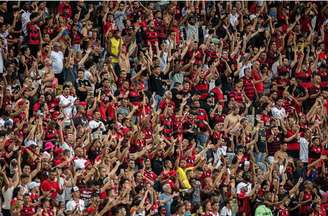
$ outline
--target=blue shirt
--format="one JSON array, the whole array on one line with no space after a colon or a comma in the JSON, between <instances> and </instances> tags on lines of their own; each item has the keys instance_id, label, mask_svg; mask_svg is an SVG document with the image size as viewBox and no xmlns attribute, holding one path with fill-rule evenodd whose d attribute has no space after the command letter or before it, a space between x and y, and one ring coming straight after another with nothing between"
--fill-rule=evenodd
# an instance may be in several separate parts
<instances>
[{"instance_id":1,"label":"blue shirt","mask_svg":"<svg viewBox=\"0 0 328 216\"><path fill-rule=\"evenodd\" d=\"M166 203L163 205L161 205L165 208L166 212L166 216L170 216L171 214L171 205L173 201L172 197L170 197L172 196L164 193L160 193L159 198L160 201L164 201Z\"/></svg>"}]
</instances>

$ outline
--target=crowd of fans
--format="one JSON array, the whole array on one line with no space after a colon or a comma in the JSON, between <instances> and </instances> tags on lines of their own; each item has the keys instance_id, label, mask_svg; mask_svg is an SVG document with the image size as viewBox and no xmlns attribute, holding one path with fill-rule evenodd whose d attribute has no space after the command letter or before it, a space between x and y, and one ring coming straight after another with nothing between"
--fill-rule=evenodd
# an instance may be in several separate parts
<instances>
[{"instance_id":1,"label":"crowd of fans","mask_svg":"<svg viewBox=\"0 0 328 216\"><path fill-rule=\"evenodd\" d=\"M105 215L222 216L279 215L326 216L328 207L328 70L328 4L324 2L223 2L203 1L171 2L167 1L151 2L71 2L0 2L0 168L1 212L3 216Z\"/></svg>"}]
</instances>

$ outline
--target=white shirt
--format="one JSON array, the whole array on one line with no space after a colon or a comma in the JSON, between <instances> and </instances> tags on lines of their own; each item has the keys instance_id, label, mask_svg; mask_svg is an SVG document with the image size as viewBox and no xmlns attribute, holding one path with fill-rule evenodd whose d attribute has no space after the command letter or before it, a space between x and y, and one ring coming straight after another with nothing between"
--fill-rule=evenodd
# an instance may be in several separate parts
<instances>
[{"instance_id":1,"label":"white shirt","mask_svg":"<svg viewBox=\"0 0 328 216\"><path fill-rule=\"evenodd\" d=\"M221 211L220 214L222 216L232 216L232 210L228 208L225 206L224 206Z\"/></svg>"},{"instance_id":2,"label":"white shirt","mask_svg":"<svg viewBox=\"0 0 328 216\"><path fill-rule=\"evenodd\" d=\"M275 106L276 107L274 107L271 109L272 115L274 118L282 119L286 117L287 116L286 113L285 109L283 107L279 108Z\"/></svg>"},{"instance_id":3,"label":"white shirt","mask_svg":"<svg viewBox=\"0 0 328 216\"><path fill-rule=\"evenodd\" d=\"M66 205L66 210L69 211L75 211L75 210L77 207L79 212L83 212L85 208L85 204L83 200L79 199L78 202L78 204L76 201L72 200L68 201Z\"/></svg>"},{"instance_id":4,"label":"white shirt","mask_svg":"<svg viewBox=\"0 0 328 216\"><path fill-rule=\"evenodd\" d=\"M2 208L6 210L10 210L11 206L11 201L13 197L13 193L14 187L11 187L6 190L5 190L3 186L2 191L2 192L4 200L2 204Z\"/></svg>"},{"instance_id":5,"label":"white shirt","mask_svg":"<svg viewBox=\"0 0 328 216\"><path fill-rule=\"evenodd\" d=\"M101 132L102 131L105 131L106 129L103 122L102 121L98 121L92 120L88 123L90 124L88 125L90 129L95 129L100 127Z\"/></svg>"},{"instance_id":6,"label":"white shirt","mask_svg":"<svg viewBox=\"0 0 328 216\"><path fill-rule=\"evenodd\" d=\"M27 31L26 26L30 21L30 17L31 13L28 11L24 11L22 15L21 16L22 29L24 34L27 35Z\"/></svg>"},{"instance_id":7,"label":"white shirt","mask_svg":"<svg viewBox=\"0 0 328 216\"><path fill-rule=\"evenodd\" d=\"M63 65L64 60L64 56L62 52L61 51L55 52L57 51L51 51L50 58L52 61L52 68L55 74L60 74L62 72L64 64Z\"/></svg>"},{"instance_id":8,"label":"white shirt","mask_svg":"<svg viewBox=\"0 0 328 216\"><path fill-rule=\"evenodd\" d=\"M168 54L167 52L163 52L163 54L164 55L160 56L159 60L160 58L160 69L161 71L165 71L166 68L168 63Z\"/></svg>"},{"instance_id":9,"label":"white shirt","mask_svg":"<svg viewBox=\"0 0 328 216\"><path fill-rule=\"evenodd\" d=\"M307 141L304 137L300 137L299 139L300 147L300 160L305 163L309 162L308 161L309 151L308 149L309 145L308 139Z\"/></svg>"},{"instance_id":10,"label":"white shirt","mask_svg":"<svg viewBox=\"0 0 328 216\"><path fill-rule=\"evenodd\" d=\"M64 95L61 95L58 97L60 101L59 100L59 105L62 106L66 106L68 107L63 108L64 115L69 118L71 118L73 113L74 103L76 99L76 97L70 96L65 97ZM67 106L68 104L69 106Z\"/></svg>"},{"instance_id":11,"label":"white shirt","mask_svg":"<svg viewBox=\"0 0 328 216\"><path fill-rule=\"evenodd\" d=\"M245 75L245 69L251 69L252 64L251 63L247 63L249 64L243 65L240 69L239 74L239 78L243 78Z\"/></svg>"},{"instance_id":12,"label":"white shirt","mask_svg":"<svg viewBox=\"0 0 328 216\"><path fill-rule=\"evenodd\" d=\"M235 15L231 14L229 14L229 21L232 26L235 27L238 25L238 18L240 16L236 13Z\"/></svg>"},{"instance_id":13,"label":"white shirt","mask_svg":"<svg viewBox=\"0 0 328 216\"><path fill-rule=\"evenodd\" d=\"M219 147L216 152L215 151L213 155L214 157L214 161L213 166L214 164L216 168L219 168L220 167L222 163L221 160L221 156L223 156L221 155L226 156L227 150L227 146L221 146L223 147Z\"/></svg>"},{"instance_id":14,"label":"white shirt","mask_svg":"<svg viewBox=\"0 0 328 216\"><path fill-rule=\"evenodd\" d=\"M209 81L209 91L208 89L209 92L214 88L216 87L215 83L215 79L214 81L213 79Z\"/></svg>"},{"instance_id":15,"label":"white shirt","mask_svg":"<svg viewBox=\"0 0 328 216\"><path fill-rule=\"evenodd\" d=\"M3 49L4 47L7 51L8 49L8 42L7 37L9 36L9 32L8 31L4 31L6 32L0 33L0 37L2 38L3 42Z\"/></svg>"},{"instance_id":16,"label":"white shirt","mask_svg":"<svg viewBox=\"0 0 328 216\"><path fill-rule=\"evenodd\" d=\"M187 30L186 32L187 36L187 40L192 39L193 41L197 41L197 42L199 41L198 32L198 26L199 28L198 24L192 25L188 24L187 26Z\"/></svg>"}]
</instances>

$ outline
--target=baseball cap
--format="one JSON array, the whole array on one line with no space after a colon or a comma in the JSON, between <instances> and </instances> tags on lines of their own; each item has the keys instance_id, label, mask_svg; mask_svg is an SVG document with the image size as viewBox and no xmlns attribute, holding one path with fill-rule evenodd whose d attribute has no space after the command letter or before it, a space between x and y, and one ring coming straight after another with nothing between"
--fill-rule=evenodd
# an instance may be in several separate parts
<instances>
[{"instance_id":1,"label":"baseball cap","mask_svg":"<svg viewBox=\"0 0 328 216\"><path fill-rule=\"evenodd\" d=\"M35 188L40 186L40 183L34 181L30 183L27 185L27 186L29 190L31 190Z\"/></svg>"},{"instance_id":2,"label":"baseball cap","mask_svg":"<svg viewBox=\"0 0 328 216\"><path fill-rule=\"evenodd\" d=\"M47 142L45 145L44 149L46 150L46 151L54 148L56 146L51 142Z\"/></svg>"},{"instance_id":3,"label":"baseball cap","mask_svg":"<svg viewBox=\"0 0 328 216\"><path fill-rule=\"evenodd\" d=\"M79 190L80 189L76 186L74 186L71 190L72 194L74 192L78 192Z\"/></svg>"},{"instance_id":4,"label":"baseball cap","mask_svg":"<svg viewBox=\"0 0 328 216\"><path fill-rule=\"evenodd\" d=\"M29 140L25 142L25 146L28 147L33 146L37 146L37 143L36 142L32 140Z\"/></svg>"}]
</instances>

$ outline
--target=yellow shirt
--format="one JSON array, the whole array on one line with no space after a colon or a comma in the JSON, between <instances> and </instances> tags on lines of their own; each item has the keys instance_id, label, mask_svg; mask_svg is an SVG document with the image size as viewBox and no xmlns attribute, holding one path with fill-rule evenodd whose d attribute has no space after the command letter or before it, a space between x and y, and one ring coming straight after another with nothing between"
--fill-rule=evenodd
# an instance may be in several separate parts
<instances>
[{"instance_id":1,"label":"yellow shirt","mask_svg":"<svg viewBox=\"0 0 328 216\"><path fill-rule=\"evenodd\" d=\"M111 45L110 50L111 48L111 53L115 55L118 55L120 50L120 48L122 41L119 37L119 39L117 39L114 37L113 36L110 40ZM119 62L119 58L117 57L112 57L112 61L113 63L117 63Z\"/></svg>"},{"instance_id":2,"label":"yellow shirt","mask_svg":"<svg viewBox=\"0 0 328 216\"><path fill-rule=\"evenodd\" d=\"M183 189L190 189L193 187L190 184L186 173L194 168L189 168L183 169L180 167L178 167L177 170L178 178L181 183L182 183Z\"/></svg>"}]
</instances>

